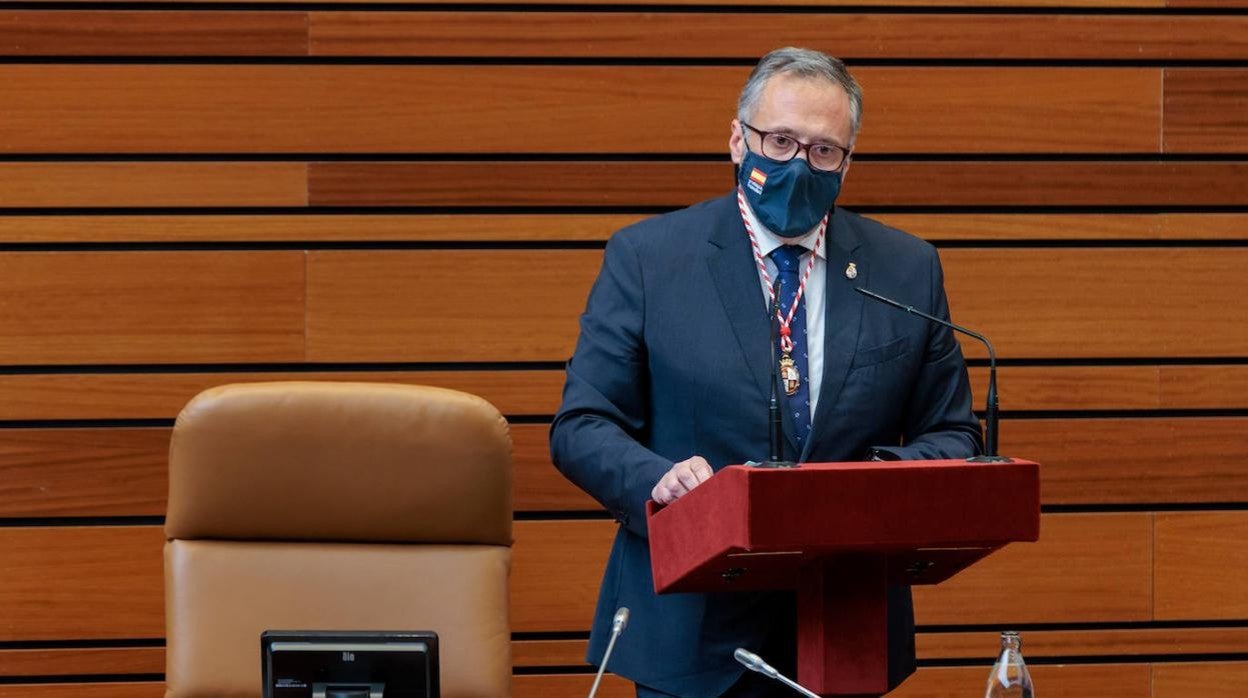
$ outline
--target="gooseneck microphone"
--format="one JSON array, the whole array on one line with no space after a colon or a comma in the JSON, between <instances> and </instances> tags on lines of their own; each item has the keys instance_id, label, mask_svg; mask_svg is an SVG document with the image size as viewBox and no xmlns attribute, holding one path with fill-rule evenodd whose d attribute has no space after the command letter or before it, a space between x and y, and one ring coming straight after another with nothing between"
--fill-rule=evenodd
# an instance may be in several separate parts
<instances>
[{"instance_id":1,"label":"gooseneck microphone","mask_svg":"<svg viewBox=\"0 0 1248 698\"><path fill-rule=\"evenodd\" d=\"M990 369L987 397L985 437L985 454L966 459L970 462L1012 462L1011 458L998 456L998 441L999 409L996 382L996 362L994 348L988 339L981 334L966 328L917 310L912 306L903 304L862 287L854 287L854 290L873 299L972 337L982 342L986 347L989 355Z\"/></svg>"},{"instance_id":2,"label":"gooseneck microphone","mask_svg":"<svg viewBox=\"0 0 1248 698\"><path fill-rule=\"evenodd\" d=\"M776 353L780 286L780 281L778 277L772 285L771 301L768 306L770 341L769 357L770 369L770 396L768 412L769 452L768 460L761 463L752 463L755 467L774 468L796 468L796 462L785 460L783 454L784 436L777 387L778 382Z\"/></svg>"},{"instance_id":3,"label":"gooseneck microphone","mask_svg":"<svg viewBox=\"0 0 1248 698\"><path fill-rule=\"evenodd\" d=\"M779 681L799 693L810 698L819 698L821 697L780 673L773 667L768 664L757 655L743 648L737 648L734 653L734 658L749 670L759 673L770 679Z\"/></svg>"},{"instance_id":4,"label":"gooseneck microphone","mask_svg":"<svg viewBox=\"0 0 1248 698\"><path fill-rule=\"evenodd\" d=\"M616 612L613 618L611 635L601 663L587 698L594 698L597 691L617 639L627 626L630 613L628 607L620 607Z\"/></svg>"}]
</instances>

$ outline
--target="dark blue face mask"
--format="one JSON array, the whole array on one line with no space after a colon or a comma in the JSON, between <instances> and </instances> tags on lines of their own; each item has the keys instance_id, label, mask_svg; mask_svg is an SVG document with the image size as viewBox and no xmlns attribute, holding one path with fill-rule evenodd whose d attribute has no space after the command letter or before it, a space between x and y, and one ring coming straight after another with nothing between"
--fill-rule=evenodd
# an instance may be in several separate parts
<instances>
[{"instance_id":1,"label":"dark blue face mask","mask_svg":"<svg viewBox=\"0 0 1248 698\"><path fill-rule=\"evenodd\" d=\"M798 237L807 233L832 209L839 194L842 179L841 172L823 172L812 169L804 159L796 157L786 162L778 162L751 151L746 143L744 156L739 168L738 181L753 211L761 223L774 233L782 237Z\"/></svg>"}]
</instances>

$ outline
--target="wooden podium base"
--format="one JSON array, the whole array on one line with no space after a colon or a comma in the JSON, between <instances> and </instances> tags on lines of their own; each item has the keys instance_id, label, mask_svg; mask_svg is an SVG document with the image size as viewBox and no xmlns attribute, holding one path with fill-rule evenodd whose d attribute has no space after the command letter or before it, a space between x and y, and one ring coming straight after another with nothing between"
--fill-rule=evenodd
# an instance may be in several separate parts
<instances>
[{"instance_id":1,"label":"wooden podium base","mask_svg":"<svg viewBox=\"0 0 1248 698\"><path fill-rule=\"evenodd\" d=\"M801 575L797 592L797 650L798 682L820 696L880 696L888 690L887 586L887 559L878 555L859 555L816 561Z\"/></svg>"}]
</instances>

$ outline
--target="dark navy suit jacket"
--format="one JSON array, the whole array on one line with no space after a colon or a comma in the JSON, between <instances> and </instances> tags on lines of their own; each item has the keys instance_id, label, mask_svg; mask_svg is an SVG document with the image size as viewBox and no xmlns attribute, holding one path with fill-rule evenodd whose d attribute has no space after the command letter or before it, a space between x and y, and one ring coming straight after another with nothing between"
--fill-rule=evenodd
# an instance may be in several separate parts
<instances>
[{"instance_id":1,"label":"dark navy suit jacket","mask_svg":"<svg viewBox=\"0 0 1248 698\"><path fill-rule=\"evenodd\" d=\"M644 511L653 486L675 462L700 454L715 468L766 458L768 449L767 409L771 362L769 322L755 262L734 194L638 223L613 235L580 323L580 338L567 370L563 401L551 428L552 458L564 475L599 501L621 524L604 574L588 652L589 662L600 663L616 608L629 606L632 618L611 659L610 670L635 681L680 696L716 696L738 679L743 669L731 657L735 647L759 648L781 614L793 614L792 593L654 594ZM963 356L950 331L853 292L858 284L940 317L949 316L936 250L919 239L837 208L831 218L827 246L824 376L809 438L801 462L862 460L870 447L882 448L902 459L961 458L980 451L980 426L974 416ZM914 670L913 617L908 586L890 593L890 683L894 685ZM796 449L790 420L785 425L790 458ZM850 281L844 272L853 261L858 277Z\"/></svg>"}]
</instances>

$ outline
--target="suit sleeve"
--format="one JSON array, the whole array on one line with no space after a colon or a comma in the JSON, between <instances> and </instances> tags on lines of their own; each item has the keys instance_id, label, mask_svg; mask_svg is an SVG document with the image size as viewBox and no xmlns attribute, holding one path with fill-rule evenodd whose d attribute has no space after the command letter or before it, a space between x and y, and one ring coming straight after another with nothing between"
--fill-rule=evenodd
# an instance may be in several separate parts
<instances>
[{"instance_id":1,"label":"suit sleeve","mask_svg":"<svg viewBox=\"0 0 1248 698\"><path fill-rule=\"evenodd\" d=\"M645 505L655 484L674 464L642 445L649 428L648 368L644 337L644 277L637 253L622 236L616 235L608 242L601 271L591 291L585 312L580 319L580 334L573 358L568 362L562 404L553 421L550 434L551 457L556 467L570 480L602 504L619 522L638 535L646 536Z\"/></svg>"},{"instance_id":2,"label":"suit sleeve","mask_svg":"<svg viewBox=\"0 0 1248 698\"><path fill-rule=\"evenodd\" d=\"M971 392L964 359L953 330L930 322L923 362L906 405L902 446L878 446L874 449L886 458L890 456L900 460L946 459L966 458L982 452L982 435L979 421L973 413ZM938 257L933 250L931 257L930 314L948 321L950 316L943 280L943 271Z\"/></svg>"}]
</instances>

